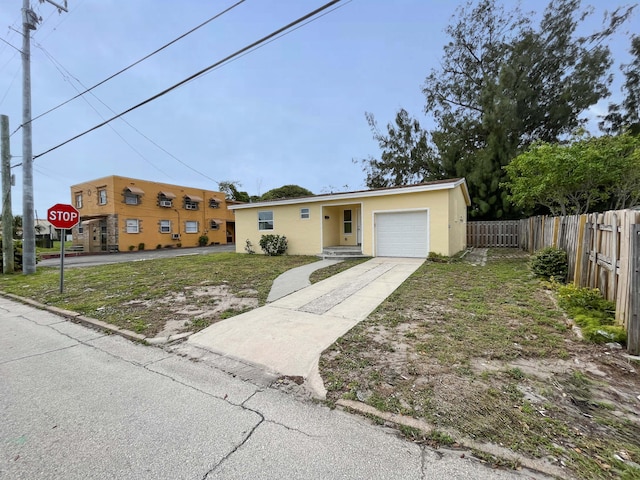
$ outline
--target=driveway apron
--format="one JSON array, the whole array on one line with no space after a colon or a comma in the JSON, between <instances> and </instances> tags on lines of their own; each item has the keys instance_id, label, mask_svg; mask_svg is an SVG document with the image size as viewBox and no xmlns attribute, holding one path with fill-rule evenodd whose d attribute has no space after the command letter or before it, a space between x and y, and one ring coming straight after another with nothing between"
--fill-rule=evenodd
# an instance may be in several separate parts
<instances>
[{"instance_id":1,"label":"driveway apron","mask_svg":"<svg viewBox=\"0 0 640 480\"><path fill-rule=\"evenodd\" d=\"M250 363L275 374L304 377L307 388L320 398L325 398L326 392L318 371L318 363L321 353L341 336L366 317L423 263L425 259L376 257L322 281L283 297L267 305L214 324L190 337L187 343L217 354Z\"/></svg>"}]
</instances>

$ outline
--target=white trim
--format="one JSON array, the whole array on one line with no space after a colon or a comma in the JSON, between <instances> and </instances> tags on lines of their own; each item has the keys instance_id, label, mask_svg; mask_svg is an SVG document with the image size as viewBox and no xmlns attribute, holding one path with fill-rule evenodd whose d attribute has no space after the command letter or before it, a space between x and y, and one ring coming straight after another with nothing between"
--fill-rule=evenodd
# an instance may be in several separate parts
<instances>
[{"instance_id":1,"label":"white trim","mask_svg":"<svg viewBox=\"0 0 640 480\"><path fill-rule=\"evenodd\" d=\"M465 179L459 179L455 181L416 185L365 191L355 192L349 192L326 195L321 195L310 197L300 197L282 200L240 204L228 206L229 210L259 208L268 208L273 206L325 202L337 200L344 201L366 197L375 197L413 193L453 189L463 184L463 191L466 199L469 199L468 191Z\"/></svg>"}]
</instances>

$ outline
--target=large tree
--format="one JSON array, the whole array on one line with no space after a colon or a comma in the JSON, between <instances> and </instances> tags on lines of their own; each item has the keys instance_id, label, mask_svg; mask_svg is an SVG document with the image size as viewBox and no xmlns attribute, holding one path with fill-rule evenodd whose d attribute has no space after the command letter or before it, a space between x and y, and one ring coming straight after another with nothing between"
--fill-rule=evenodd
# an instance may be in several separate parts
<instances>
[{"instance_id":1,"label":"large tree","mask_svg":"<svg viewBox=\"0 0 640 480\"><path fill-rule=\"evenodd\" d=\"M506 166L507 180L503 185L510 193L509 199L526 214L537 206L542 205L555 215L580 214L595 210L622 209L637 205L640 201L640 137L624 134L622 135L584 138L566 145L543 142L535 143Z\"/></svg>"},{"instance_id":2,"label":"large tree","mask_svg":"<svg viewBox=\"0 0 640 480\"><path fill-rule=\"evenodd\" d=\"M311 196L314 194L307 189L296 185L285 185L281 187L275 188L264 193L260 198L260 200L274 200L279 199Z\"/></svg>"},{"instance_id":3,"label":"large tree","mask_svg":"<svg viewBox=\"0 0 640 480\"><path fill-rule=\"evenodd\" d=\"M584 123L583 112L609 94L611 57L605 41L630 14L633 8L614 11L601 31L587 37L578 35L578 27L589 13L580 9L580 0L552 0L546 8L537 27L532 24L532 14L524 14L517 8L507 12L496 0L479 0L460 7L454 20L445 31L450 38L438 68L431 71L422 85L426 100L425 113L433 117L436 127L430 134L419 130L417 122L401 110L396 119L397 128L389 125L384 135L374 130L374 136L382 148L381 160L370 158L363 161L368 185L375 188L382 178L386 186L409 179L419 181L442 177L466 177L472 199L471 215L480 218L498 218L518 215L512 208L507 194L501 186L505 179L503 168L520 152L536 141L553 142L569 134ZM375 127L375 119L368 113L369 124Z\"/></svg>"},{"instance_id":4,"label":"large tree","mask_svg":"<svg viewBox=\"0 0 640 480\"><path fill-rule=\"evenodd\" d=\"M623 85L623 90L625 97L621 104L610 104L608 114L604 116L600 124L601 129L609 134L621 133L627 130L636 135L640 135L640 36L633 36L631 39L631 47L630 52L633 58L631 63L622 65L622 70L625 77L625 81Z\"/></svg>"}]
</instances>

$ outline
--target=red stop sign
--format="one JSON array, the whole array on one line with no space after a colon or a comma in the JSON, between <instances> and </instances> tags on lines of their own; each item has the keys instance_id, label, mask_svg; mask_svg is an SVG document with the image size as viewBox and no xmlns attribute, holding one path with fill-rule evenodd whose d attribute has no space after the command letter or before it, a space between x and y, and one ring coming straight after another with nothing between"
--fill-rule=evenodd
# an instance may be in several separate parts
<instances>
[{"instance_id":1,"label":"red stop sign","mask_svg":"<svg viewBox=\"0 0 640 480\"><path fill-rule=\"evenodd\" d=\"M47 219L55 228L66 229L70 229L78 223L79 219L79 212L73 205L65 204L57 204L48 209L47 214Z\"/></svg>"}]
</instances>

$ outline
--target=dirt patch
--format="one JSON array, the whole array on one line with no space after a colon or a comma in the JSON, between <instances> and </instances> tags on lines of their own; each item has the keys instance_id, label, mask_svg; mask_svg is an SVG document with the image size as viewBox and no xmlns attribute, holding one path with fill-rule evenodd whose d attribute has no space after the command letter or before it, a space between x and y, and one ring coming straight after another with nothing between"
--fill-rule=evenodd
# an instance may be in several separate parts
<instances>
[{"instance_id":1,"label":"dirt patch","mask_svg":"<svg viewBox=\"0 0 640 480\"><path fill-rule=\"evenodd\" d=\"M258 294L256 290L250 289L244 289L235 294L231 290L227 285L185 287L183 291L170 294L163 298L152 300L136 300L128 301L124 305L134 309L139 308L158 312L158 321L154 337L165 337L188 331L197 331L219 321L258 307Z\"/></svg>"},{"instance_id":2,"label":"dirt patch","mask_svg":"<svg viewBox=\"0 0 640 480\"><path fill-rule=\"evenodd\" d=\"M353 329L323 354L320 367L330 401L345 399L363 402L380 410L413 417L429 423L436 431L456 431L459 436L508 448L529 458L549 463L563 469L567 477L588 478L640 478L640 362L628 357L618 345L598 345L587 343L575 334L571 323L557 307L553 298L540 282L529 275L526 256L516 250L489 250L485 266L464 263L440 264L426 263L366 320ZM408 432L414 441L432 442L434 433L428 435Z\"/></svg>"}]
</instances>

